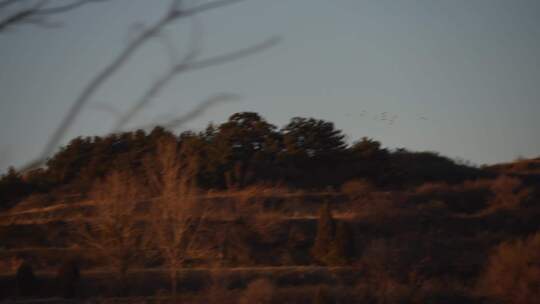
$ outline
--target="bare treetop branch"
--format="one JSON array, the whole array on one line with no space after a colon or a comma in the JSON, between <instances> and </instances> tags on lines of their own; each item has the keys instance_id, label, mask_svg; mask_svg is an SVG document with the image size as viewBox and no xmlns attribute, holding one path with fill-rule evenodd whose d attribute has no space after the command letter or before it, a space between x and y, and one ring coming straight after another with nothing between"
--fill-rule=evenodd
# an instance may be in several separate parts
<instances>
[{"instance_id":1,"label":"bare treetop branch","mask_svg":"<svg viewBox=\"0 0 540 304\"><path fill-rule=\"evenodd\" d=\"M167 48L171 61L170 67L165 71L163 75L156 79L133 106L125 113L115 114L116 121L114 125L113 132L121 131L152 99L178 75L187 72L214 66L237 60L271 47L279 41L275 36L258 44L213 57L199 59L202 49L201 38L202 34L195 19L196 15L240 2L245 0L217 0L194 5L187 7L183 0L170 0L169 5L158 20L148 26L141 26L121 51L90 80L76 97L46 143L38 157L21 168L23 172L43 165L46 159L52 155L94 95L123 67L132 59L139 49L152 39L159 39ZM61 2L56 0L41 0L22 3L14 0L0 0L0 9L5 16L7 11L13 11L5 17L0 17L0 35L9 27L24 24L33 24L45 27L52 27L56 25L49 20L49 16L75 10L91 3L107 2L111 0L74 0ZM177 51L167 39L163 32L164 28L183 18L193 19L192 31L189 37L187 52L181 57L177 55ZM167 126L177 127L201 114L210 107L218 103L231 100L234 94L219 94L210 98L183 115L166 122Z\"/></svg>"},{"instance_id":2,"label":"bare treetop branch","mask_svg":"<svg viewBox=\"0 0 540 304\"><path fill-rule=\"evenodd\" d=\"M279 43L279 37L271 37L261 43L239 50L198 61L191 61L192 57L188 56L175 66L172 66L168 73L157 79L136 104L124 115L119 120L113 129L113 133L119 131L139 112L150 103L155 96L178 75L189 71L207 68L231 62L251 55L267 49ZM169 123L177 127L183 122L187 121L184 114L180 119L176 119L175 122ZM196 115L201 112L197 110L188 112ZM210 104L214 104L222 98L216 99ZM204 105L201 109L207 109Z\"/></svg>"},{"instance_id":3,"label":"bare treetop branch","mask_svg":"<svg viewBox=\"0 0 540 304\"><path fill-rule=\"evenodd\" d=\"M46 17L57 14L68 12L74 10L91 3L104 2L110 0L79 0L71 3L55 6L47 7L47 4L51 1L43 0L31 5L16 10L5 17L0 19L0 34L10 27L23 24L33 24L41 26L48 26L49 23L46 21ZM11 0L0 2L0 10L4 9L18 2L17 1Z\"/></svg>"},{"instance_id":4,"label":"bare treetop branch","mask_svg":"<svg viewBox=\"0 0 540 304\"><path fill-rule=\"evenodd\" d=\"M34 164L39 163L52 153L56 148L80 113L83 108L91 98L111 76L121 68L143 44L153 37L160 33L163 28L169 24L180 18L193 16L197 14L229 5L244 0L221 0L203 4L179 11L176 8L180 6L174 5L154 24L142 32L124 48L124 49L114 60L92 79L72 105L56 130L50 138L39 158ZM180 3L176 0L173 0L171 4Z\"/></svg>"}]
</instances>

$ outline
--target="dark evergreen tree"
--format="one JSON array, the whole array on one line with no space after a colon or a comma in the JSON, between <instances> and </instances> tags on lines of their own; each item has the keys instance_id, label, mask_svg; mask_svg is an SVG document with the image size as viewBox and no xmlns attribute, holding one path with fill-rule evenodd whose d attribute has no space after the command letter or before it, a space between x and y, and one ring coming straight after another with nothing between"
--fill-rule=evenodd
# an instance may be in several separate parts
<instances>
[{"instance_id":1,"label":"dark evergreen tree","mask_svg":"<svg viewBox=\"0 0 540 304\"><path fill-rule=\"evenodd\" d=\"M319 217L317 225L317 232L315 241L312 250L312 254L314 258L318 261L322 263L326 263L326 259L329 253L334 240L335 230L336 225L331 213L331 211L328 203L325 203L321 208L319 212Z\"/></svg>"},{"instance_id":2,"label":"dark evergreen tree","mask_svg":"<svg viewBox=\"0 0 540 304\"><path fill-rule=\"evenodd\" d=\"M350 231L345 222L336 222L333 218L328 203L325 203L320 210L316 238L312 250L312 256L320 263L327 265L343 265L347 263L352 255L352 239Z\"/></svg>"},{"instance_id":3,"label":"dark evergreen tree","mask_svg":"<svg viewBox=\"0 0 540 304\"><path fill-rule=\"evenodd\" d=\"M287 174L287 182L295 186L315 188L323 188L327 186L335 186L340 183L342 173L341 164L343 162L346 149L345 137L340 130L335 129L334 124L326 121L312 118L307 118L295 117L281 131L283 139L283 148L280 154L280 158Z\"/></svg>"},{"instance_id":4,"label":"dark evergreen tree","mask_svg":"<svg viewBox=\"0 0 540 304\"><path fill-rule=\"evenodd\" d=\"M229 187L242 187L255 182L255 175L260 180L264 180L270 170L273 159L279 150L279 134L276 130L275 126L267 122L256 113L250 112L235 113L230 117L228 121L219 126L219 130L212 140L212 156L214 156L215 169L223 178L224 184Z\"/></svg>"},{"instance_id":5,"label":"dark evergreen tree","mask_svg":"<svg viewBox=\"0 0 540 304\"><path fill-rule=\"evenodd\" d=\"M333 156L345 150L346 146L344 139L345 137L340 130L335 129L333 123L311 118L294 117L282 130L285 149L286 153L290 155L312 158L317 158Z\"/></svg>"},{"instance_id":6,"label":"dark evergreen tree","mask_svg":"<svg viewBox=\"0 0 540 304\"><path fill-rule=\"evenodd\" d=\"M277 184L306 189L318 189L337 188L350 179L364 179L378 186L393 188L413 186L432 181L454 183L485 176L488 172L458 164L449 159L430 152L412 152L402 149L391 151L381 148L381 143L366 137L347 148L342 132L334 127L333 123L318 119L295 117L279 131L258 114L251 112L242 112L231 115L228 121L218 126L210 125L201 133L185 132L177 136L161 127L154 128L150 133L140 130L97 137L75 138L48 161L46 167L27 172L22 176L12 169L0 179L0 209L10 208L30 194L51 191L53 196L67 194L86 195L96 182L114 170L133 172L144 186L149 186L144 167L155 161L158 143L164 140L176 141L185 155L179 157L196 157L200 163L197 174L198 185L206 189L239 188L259 183L266 184Z\"/></svg>"},{"instance_id":7,"label":"dark evergreen tree","mask_svg":"<svg viewBox=\"0 0 540 304\"><path fill-rule=\"evenodd\" d=\"M334 265L344 265L348 263L353 254L353 244L351 232L346 222L340 221L337 223L335 235L330 248L326 257L327 263Z\"/></svg>"},{"instance_id":8,"label":"dark evergreen tree","mask_svg":"<svg viewBox=\"0 0 540 304\"><path fill-rule=\"evenodd\" d=\"M380 157L384 155L387 151L381 148L381 143L375 140L365 137L364 137L359 141L355 142L350 149L351 153L357 158L364 159L368 159L372 160Z\"/></svg>"},{"instance_id":9,"label":"dark evergreen tree","mask_svg":"<svg viewBox=\"0 0 540 304\"><path fill-rule=\"evenodd\" d=\"M13 168L9 168L8 172L0 178L0 210L10 208L15 205L18 201L28 194L29 194L31 190L29 186L23 179L19 173Z\"/></svg>"}]
</instances>

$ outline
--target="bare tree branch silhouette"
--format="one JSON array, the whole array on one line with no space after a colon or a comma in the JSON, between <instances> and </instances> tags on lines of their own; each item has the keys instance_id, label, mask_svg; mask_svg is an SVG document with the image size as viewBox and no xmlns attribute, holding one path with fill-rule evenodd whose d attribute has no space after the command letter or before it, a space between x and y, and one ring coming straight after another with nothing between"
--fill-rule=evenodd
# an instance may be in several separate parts
<instances>
[{"instance_id":1,"label":"bare tree branch silhouette","mask_svg":"<svg viewBox=\"0 0 540 304\"><path fill-rule=\"evenodd\" d=\"M12 12L8 13L7 16L0 19L0 33L1 33L11 27L26 24L33 24L47 27L51 25L48 19L50 16L63 13L77 9L88 4L108 1L110 0L79 0L71 3L54 6L47 6L52 1L48 0L41 0L32 4L34 5L29 5L27 0L24 7L16 9ZM15 4L19 4L23 1L11 0L7 0L0 2L0 12L5 9Z\"/></svg>"},{"instance_id":2,"label":"bare tree branch silhouette","mask_svg":"<svg viewBox=\"0 0 540 304\"><path fill-rule=\"evenodd\" d=\"M156 22L146 27L140 26L133 30L134 36L117 56L87 83L70 107L36 159L23 166L22 171L32 169L43 165L45 161L57 148L97 91L114 75L132 59L139 49L151 40L158 40L164 45L171 60L171 66L163 75L157 78L127 112L119 113L113 105L101 106L102 109L109 109L117 119L111 131L118 132L125 129L126 125L158 95L160 91L164 88L179 75L188 72L207 68L235 61L270 48L279 42L279 37L272 37L254 45L209 58L200 58L202 50L200 40L202 35L195 21L190 35L186 54L180 58L174 46L168 39L163 29L181 19L186 18L193 18L202 13L231 5L244 0L217 0L185 8L183 0L171 0L170 5ZM74 10L90 3L105 2L110 0L82 0L58 6L49 6L50 1L43 0L25 8L17 10L0 21L0 34L9 27L26 23L47 23L45 17ZM230 93L212 96L185 114L164 123L168 127L177 127L203 113L209 108L219 103L232 100L234 96ZM5 0L0 3L0 12L5 8L14 6L16 1Z\"/></svg>"},{"instance_id":3,"label":"bare tree branch silhouette","mask_svg":"<svg viewBox=\"0 0 540 304\"><path fill-rule=\"evenodd\" d=\"M253 46L222 55L191 62L191 58L198 56L195 54L192 56L186 56L182 61L175 65L170 67L169 71L156 80L146 92L141 96L140 100L119 119L112 131L115 132L122 130L129 121L139 112L148 105L155 96L178 75L187 72L199 69L202 69L219 65L234 61L259 52L276 44L280 40L276 37L273 37L263 42ZM214 105L224 98L217 98L213 97L206 101L201 109L206 109L210 105ZM177 119L175 124L177 128L180 122L186 119L185 115L182 115L182 119ZM196 110L197 108L189 112L193 114L199 114L203 112ZM224 99L229 100L230 94Z\"/></svg>"},{"instance_id":4,"label":"bare tree branch silhouette","mask_svg":"<svg viewBox=\"0 0 540 304\"><path fill-rule=\"evenodd\" d=\"M240 99L242 97L236 94L226 93L217 94L212 96L200 103L189 111L177 117L163 121L163 120L156 121L152 124L143 126L139 126L138 128L143 129L147 129L151 128L157 124L167 129L175 129L187 123L200 116L204 113L209 109L219 104L229 102Z\"/></svg>"}]
</instances>

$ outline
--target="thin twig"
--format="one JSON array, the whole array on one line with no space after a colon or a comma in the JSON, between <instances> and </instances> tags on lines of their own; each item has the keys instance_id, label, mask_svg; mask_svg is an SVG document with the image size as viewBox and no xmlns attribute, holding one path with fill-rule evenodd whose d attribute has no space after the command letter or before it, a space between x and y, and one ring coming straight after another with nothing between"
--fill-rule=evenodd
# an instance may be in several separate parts
<instances>
[{"instance_id":1,"label":"thin twig","mask_svg":"<svg viewBox=\"0 0 540 304\"><path fill-rule=\"evenodd\" d=\"M55 131L48 141L43 151L37 161L33 164L40 163L54 151L81 111L91 98L111 76L123 66L146 41L160 32L162 28L179 18L191 16L214 9L226 6L244 0L220 0L204 4L180 11L176 9L167 11L154 25L148 28L126 46L122 52L107 66L101 72L97 74L83 90L79 96L72 105ZM174 4L171 8L177 8ZM179 2L175 0L173 4Z\"/></svg>"},{"instance_id":2,"label":"thin twig","mask_svg":"<svg viewBox=\"0 0 540 304\"><path fill-rule=\"evenodd\" d=\"M169 72L157 79L141 98L117 123L113 128L113 132L116 132L120 130L139 112L148 105L155 96L178 75L186 72L215 66L231 62L259 52L269 48L278 43L279 38L273 37L265 41L256 45L229 53L198 61L190 62L191 57L187 57L180 63L170 68Z\"/></svg>"},{"instance_id":3,"label":"thin twig","mask_svg":"<svg viewBox=\"0 0 540 304\"><path fill-rule=\"evenodd\" d=\"M104 2L110 0L79 0L72 3L46 8L46 5L50 2L47 0L42 0L29 7L26 7L14 12L0 20L0 33L4 31L9 27L16 25L27 24L32 24L40 26L50 27L51 22L47 21L46 17L57 14L63 13L74 10L91 3ZM0 3L0 9L3 9L16 3L16 1L11 0L7 0Z\"/></svg>"},{"instance_id":4,"label":"thin twig","mask_svg":"<svg viewBox=\"0 0 540 304\"><path fill-rule=\"evenodd\" d=\"M240 99L240 96L236 94L226 93L222 93L213 96L201 102L191 110L173 119L163 122L162 121L158 124L157 122L149 125L141 126L136 127L139 129L149 129L157 125L171 130L176 129L195 119L200 116L209 109L219 104L229 102Z\"/></svg>"},{"instance_id":5,"label":"thin twig","mask_svg":"<svg viewBox=\"0 0 540 304\"><path fill-rule=\"evenodd\" d=\"M49 15L61 13L76 9L84 5L91 3L95 3L109 1L107 0L80 0L70 4L47 8L40 9L37 13L37 14L42 15Z\"/></svg>"}]
</instances>

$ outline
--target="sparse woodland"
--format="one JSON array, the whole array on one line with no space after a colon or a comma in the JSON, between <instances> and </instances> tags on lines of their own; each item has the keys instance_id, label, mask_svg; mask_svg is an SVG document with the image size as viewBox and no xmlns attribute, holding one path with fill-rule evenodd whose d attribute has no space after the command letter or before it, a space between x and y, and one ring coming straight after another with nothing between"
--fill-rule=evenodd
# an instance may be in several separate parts
<instances>
[{"instance_id":1,"label":"sparse woodland","mask_svg":"<svg viewBox=\"0 0 540 304\"><path fill-rule=\"evenodd\" d=\"M202 132L184 132L177 136L163 128L156 128L149 133L142 131L113 134L106 137L76 138L47 161L46 166L22 174L13 169L3 175L0 181L2 212L0 216L2 283L2 297L6 299L25 298L68 297L82 299L100 297L140 298L145 301L224 303L532 303L539 295L538 234L540 211L538 200L540 161L532 159L482 168L466 166L434 153L384 149L378 141L365 138L348 146L343 133L330 122L311 118L293 118L289 124L279 129L254 112L235 113L221 125L210 125Z\"/></svg>"},{"instance_id":2,"label":"sparse woodland","mask_svg":"<svg viewBox=\"0 0 540 304\"><path fill-rule=\"evenodd\" d=\"M146 43L161 38L163 28L183 19L238 2L234 0L202 2L190 7L180 0L172 0L156 22L138 30L134 38L83 88L37 159L22 170L10 169L0 177L0 301L8 303L79 303L291 303L538 303L540 288L540 158L519 160L508 164L479 167L463 164L433 152L385 149L377 140L367 137L352 142L331 122L315 118L293 117L285 126L276 126L255 112L236 113L221 124L209 124L204 131L176 133L169 131L200 115L207 108L235 96L229 94L212 96L197 107L157 127L124 132L134 116L142 111L159 92L181 74L238 60L276 44L275 37L213 57L202 57L195 26L185 56L179 56L147 89L125 114L121 112L109 135L75 138L59 149L58 145L97 91ZM0 35L24 25L47 27L54 25L54 16L109 0L46 1L24 2L0 0Z\"/></svg>"}]
</instances>

